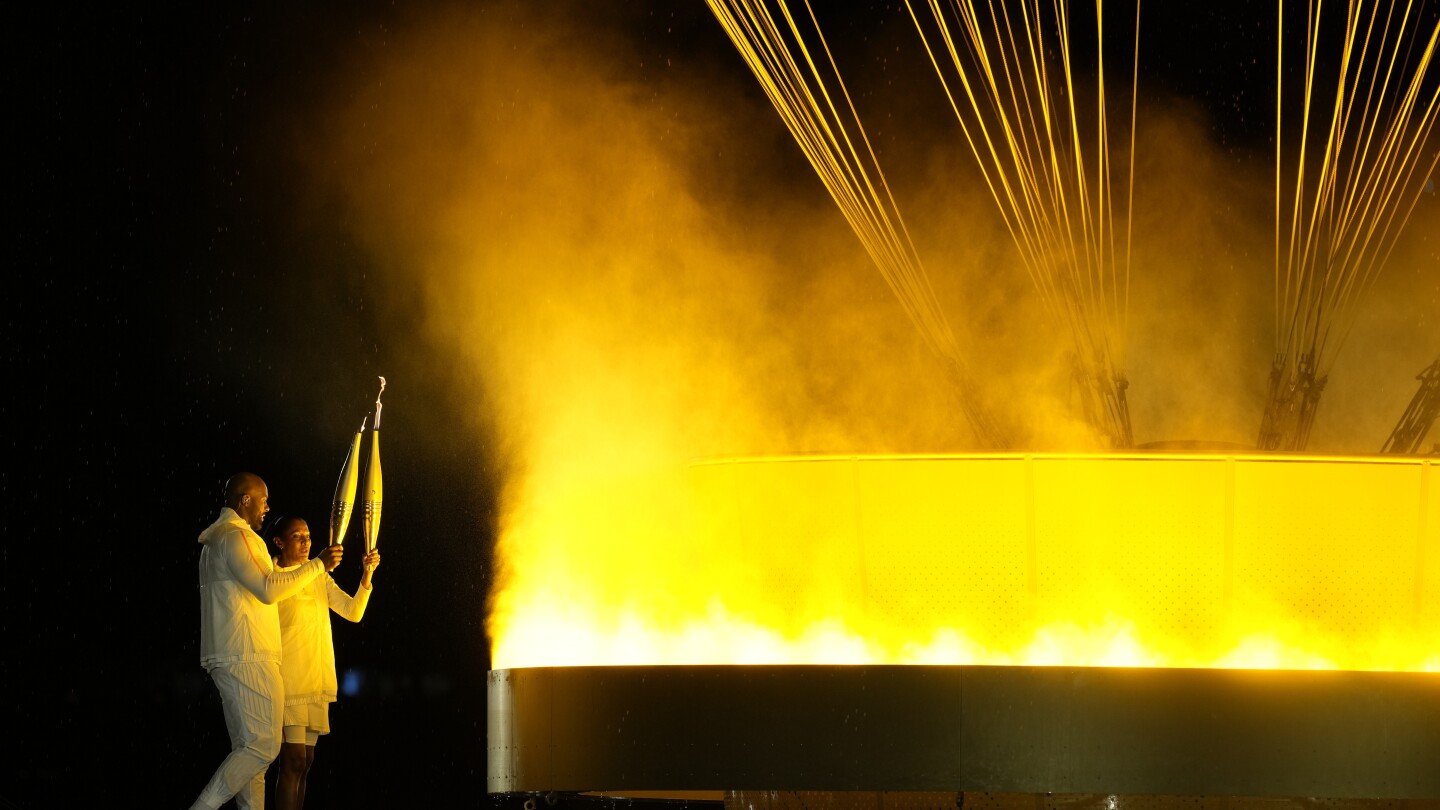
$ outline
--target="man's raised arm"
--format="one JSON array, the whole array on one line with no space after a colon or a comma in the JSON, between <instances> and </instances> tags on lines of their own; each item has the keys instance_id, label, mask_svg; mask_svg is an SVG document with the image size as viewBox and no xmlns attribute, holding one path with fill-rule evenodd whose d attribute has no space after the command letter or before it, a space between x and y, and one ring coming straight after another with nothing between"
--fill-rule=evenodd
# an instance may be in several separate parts
<instances>
[{"instance_id":1,"label":"man's raised arm","mask_svg":"<svg viewBox=\"0 0 1440 810\"><path fill-rule=\"evenodd\" d=\"M267 571L262 555L266 554L264 546L253 541L248 533L240 532L238 538L232 536L231 541L224 544L226 560L239 582L259 600L265 604L274 604L301 590L322 572L333 569L341 560L342 546L328 546L320 555L291 571Z\"/></svg>"}]
</instances>

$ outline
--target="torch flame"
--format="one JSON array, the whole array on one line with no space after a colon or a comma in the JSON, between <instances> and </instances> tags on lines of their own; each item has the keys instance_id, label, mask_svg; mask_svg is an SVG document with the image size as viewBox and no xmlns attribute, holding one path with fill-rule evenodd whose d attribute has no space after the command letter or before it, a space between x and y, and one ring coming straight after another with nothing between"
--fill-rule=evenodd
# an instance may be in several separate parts
<instances>
[{"instance_id":1,"label":"torch flame","mask_svg":"<svg viewBox=\"0 0 1440 810\"><path fill-rule=\"evenodd\" d=\"M382 406L381 397L386 386L386 380L384 376L379 377L380 386L375 403L374 415L375 413L374 430L380 430L380 422Z\"/></svg>"}]
</instances>

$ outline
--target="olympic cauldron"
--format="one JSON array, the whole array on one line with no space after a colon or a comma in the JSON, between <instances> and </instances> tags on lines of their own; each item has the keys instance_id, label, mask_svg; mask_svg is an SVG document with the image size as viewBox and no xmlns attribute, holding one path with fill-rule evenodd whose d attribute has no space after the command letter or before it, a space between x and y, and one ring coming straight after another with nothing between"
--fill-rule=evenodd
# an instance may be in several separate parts
<instances>
[{"instance_id":1,"label":"olympic cauldron","mask_svg":"<svg viewBox=\"0 0 1440 810\"><path fill-rule=\"evenodd\" d=\"M788 666L569 666L501 669L490 672L488 789L492 792L625 791L847 791L1275 797L1440 801L1440 488L1427 457L1138 453L1100 455L1073 454L745 458L696 462L688 469L695 508L705 513L688 541L729 547L768 598L754 618L785 628L789 617L827 611L862 637L909 639L874 663Z\"/></svg>"}]
</instances>

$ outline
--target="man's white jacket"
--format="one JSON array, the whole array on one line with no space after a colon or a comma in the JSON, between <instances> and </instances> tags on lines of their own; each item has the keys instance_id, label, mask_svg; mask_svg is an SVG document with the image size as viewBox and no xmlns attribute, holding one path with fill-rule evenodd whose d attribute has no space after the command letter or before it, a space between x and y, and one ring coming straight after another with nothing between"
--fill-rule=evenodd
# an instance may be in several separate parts
<instances>
[{"instance_id":1,"label":"man's white jacket","mask_svg":"<svg viewBox=\"0 0 1440 810\"><path fill-rule=\"evenodd\" d=\"M282 646L277 603L301 589L324 571L324 563L317 557L290 571L276 572L263 541L235 511L226 506L214 523L202 532L198 539L202 547L199 564L199 584L201 615L200 663L207 671L215 667L250 662L281 662Z\"/></svg>"}]
</instances>

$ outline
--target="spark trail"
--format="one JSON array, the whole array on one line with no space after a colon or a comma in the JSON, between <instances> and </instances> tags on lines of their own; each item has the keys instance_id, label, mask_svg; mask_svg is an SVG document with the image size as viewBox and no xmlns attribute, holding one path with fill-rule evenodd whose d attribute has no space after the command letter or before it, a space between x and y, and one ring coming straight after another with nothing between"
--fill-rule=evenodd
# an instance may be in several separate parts
<instances>
[{"instance_id":1,"label":"spark trail","mask_svg":"<svg viewBox=\"0 0 1440 810\"><path fill-rule=\"evenodd\" d=\"M913 0L905 0L908 11L993 198L1049 315L1066 325L1073 341L1076 375L1085 418L1115 448L1133 444L1123 371L1131 257L1130 209L1133 198L1135 85L1138 78L1139 4L1135 7L1135 60L1132 67L1129 166L1125 169L1124 244L1117 247L1116 206L1104 70L1104 14L1101 0L1096 1L1097 81L1092 134L1082 135L1083 112L1077 102L1069 2L1028 0L1012 12L1004 3L989 2L982 8L971 0L925 0L926 14L917 13ZM1049 63L1052 51L1060 54L1059 66Z\"/></svg>"},{"instance_id":2,"label":"spark trail","mask_svg":"<svg viewBox=\"0 0 1440 810\"><path fill-rule=\"evenodd\" d=\"M1012 443L1005 430L981 401L953 330L938 302L908 230L808 0L804 0L804 17L793 12L786 0L707 0L707 4L752 72L908 316L946 366L957 384L962 411L979 442L990 447L1004 447Z\"/></svg>"},{"instance_id":3,"label":"spark trail","mask_svg":"<svg viewBox=\"0 0 1440 810\"><path fill-rule=\"evenodd\" d=\"M1327 378L1363 301L1388 259L1440 157L1433 135L1440 85L1431 69L1440 31L1439 19L1426 36L1421 12L1409 1L1397 15L1397 5L1358 0L1346 6L1339 67L1331 94L1325 94L1317 68L1322 36L1323 0L1310 0L1307 8L1298 149L1288 168L1282 147L1287 133L1283 116L1285 4L1280 2L1277 47L1275 298L1275 350L1267 402L1256 445L1265 450L1304 450Z\"/></svg>"}]
</instances>

